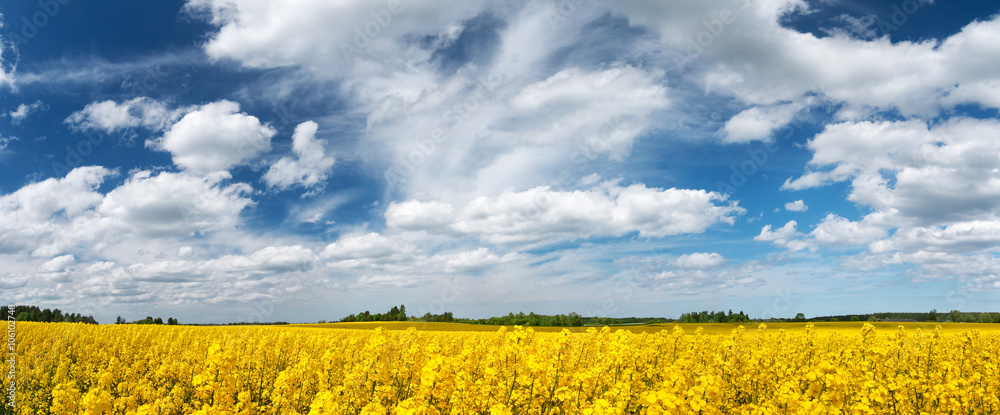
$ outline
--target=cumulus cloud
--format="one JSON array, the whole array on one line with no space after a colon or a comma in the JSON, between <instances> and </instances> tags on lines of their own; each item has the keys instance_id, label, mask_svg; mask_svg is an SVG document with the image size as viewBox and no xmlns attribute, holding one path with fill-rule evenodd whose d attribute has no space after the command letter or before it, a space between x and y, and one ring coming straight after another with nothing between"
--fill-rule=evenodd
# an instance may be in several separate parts
<instances>
[{"instance_id":1,"label":"cumulus cloud","mask_svg":"<svg viewBox=\"0 0 1000 415\"><path fill-rule=\"evenodd\" d=\"M958 220L968 220L1000 214L1000 144L989 138L1000 133L1000 121L956 117L930 128L922 121L847 122L829 125L806 145L814 153L809 165L812 170L797 179L785 181L783 188L793 190L816 187L835 182L850 181L851 189L848 199L860 205L892 214L897 226L909 224L944 224Z\"/></svg>"},{"instance_id":2,"label":"cumulus cloud","mask_svg":"<svg viewBox=\"0 0 1000 415\"><path fill-rule=\"evenodd\" d=\"M868 216L858 222L854 222L834 214L828 214L810 234L816 243L826 246L846 246L867 244L889 236L887 230L876 222L873 216Z\"/></svg>"},{"instance_id":3,"label":"cumulus cloud","mask_svg":"<svg viewBox=\"0 0 1000 415\"><path fill-rule=\"evenodd\" d=\"M201 16L219 28L204 46L206 53L214 59L233 59L249 67L275 67L299 65L334 73L359 61L393 56L395 40L401 36L417 33L427 35L436 34L441 28L455 25L480 13L486 2L478 0L468 1L446 7L438 4L419 2L398 2L383 3L376 7L365 1L352 1L332 2L321 0L310 0L294 4L259 0L188 0L184 9L197 16Z\"/></svg>"},{"instance_id":4,"label":"cumulus cloud","mask_svg":"<svg viewBox=\"0 0 1000 415\"><path fill-rule=\"evenodd\" d=\"M392 257L408 256L416 250L413 246L385 237L378 233L373 232L361 235L344 235L337 241L326 246L321 253L322 258L339 261L366 259L379 260Z\"/></svg>"},{"instance_id":5,"label":"cumulus cloud","mask_svg":"<svg viewBox=\"0 0 1000 415\"><path fill-rule=\"evenodd\" d=\"M111 170L101 167L80 167L70 172L62 179L51 178L27 185L10 194L0 195L0 252L13 253L34 249L60 236L60 231L66 224L66 220L58 218L74 218L81 215L99 205L104 197L95 190L108 176L115 174Z\"/></svg>"},{"instance_id":6,"label":"cumulus cloud","mask_svg":"<svg viewBox=\"0 0 1000 415\"><path fill-rule=\"evenodd\" d=\"M803 212L808 210L808 206L805 204L803 200L795 200L797 201L786 203L784 206L785 210L790 211L799 212Z\"/></svg>"},{"instance_id":7,"label":"cumulus cloud","mask_svg":"<svg viewBox=\"0 0 1000 415\"><path fill-rule=\"evenodd\" d=\"M235 228L240 222L239 213L254 202L244 196L251 191L248 185L240 183L224 185L220 182L229 178L228 173L200 176L162 172L156 175L148 171L138 171L129 176L125 182L104 194L96 190L105 180L116 173L103 167L78 167L60 179L52 178L25 186L11 194L0 195L0 252L14 253L29 252L37 256L52 256L75 250L92 254L130 237L153 238L171 236L189 236L196 233L206 233Z\"/></svg>"},{"instance_id":8,"label":"cumulus cloud","mask_svg":"<svg viewBox=\"0 0 1000 415\"><path fill-rule=\"evenodd\" d=\"M804 240L805 236L796 229L798 224L795 220L787 222L783 227L772 230L772 225L764 225L760 233L753 239L757 241L770 242L775 245L786 248L792 251L800 251L805 249L814 250L817 248L811 242Z\"/></svg>"},{"instance_id":9,"label":"cumulus cloud","mask_svg":"<svg viewBox=\"0 0 1000 415\"><path fill-rule=\"evenodd\" d=\"M318 130L318 123L309 121L298 125L294 132L292 149L297 158L284 157L274 163L264 175L263 180L268 186L283 189L296 185L300 185L307 188L321 185L326 179L335 162L334 157L326 155L323 145L315 136Z\"/></svg>"},{"instance_id":10,"label":"cumulus cloud","mask_svg":"<svg viewBox=\"0 0 1000 415\"><path fill-rule=\"evenodd\" d=\"M66 271L71 265L75 264L76 261L74 256L69 254L56 257L46 262L37 268L39 272L43 272L50 273Z\"/></svg>"},{"instance_id":11,"label":"cumulus cloud","mask_svg":"<svg viewBox=\"0 0 1000 415\"><path fill-rule=\"evenodd\" d=\"M126 233L149 237L157 237L171 235L190 235L196 232L208 232L233 228L240 223L240 212L254 202L247 197L253 189L245 183L221 184L231 176L224 171L203 176L180 173L161 172L155 175L149 171L139 171L134 173L120 186L110 191L96 210L102 215L101 225L118 227Z\"/></svg>"},{"instance_id":12,"label":"cumulus cloud","mask_svg":"<svg viewBox=\"0 0 1000 415\"><path fill-rule=\"evenodd\" d=\"M933 226L907 227L897 230L889 239L882 241L870 249L875 253L896 251L909 252L925 251L930 252L961 253L968 253L990 251L1000 246L1000 220L994 219L982 219L958 222L944 226Z\"/></svg>"},{"instance_id":13,"label":"cumulus cloud","mask_svg":"<svg viewBox=\"0 0 1000 415\"><path fill-rule=\"evenodd\" d=\"M451 204L437 201L428 201L409 200L401 202L392 202L386 211L385 216L388 227L410 230L438 230L447 228L452 220L454 208Z\"/></svg>"},{"instance_id":14,"label":"cumulus cloud","mask_svg":"<svg viewBox=\"0 0 1000 415\"><path fill-rule=\"evenodd\" d=\"M769 141L774 131L788 124L798 111L802 110L802 105L794 104L785 104L766 107L754 107L741 112L727 121L723 128L724 137L723 141L727 143L744 143L754 141Z\"/></svg>"},{"instance_id":15,"label":"cumulus cloud","mask_svg":"<svg viewBox=\"0 0 1000 415\"><path fill-rule=\"evenodd\" d=\"M519 243L558 240L574 240L591 237L612 236L616 237L635 232L642 237L659 237L689 233L700 233L718 222L732 224L735 217L746 212L734 203L716 204L725 202L727 196L701 190L648 188L640 184L625 187L612 183L606 183L602 186L576 191L556 191L546 187L538 187L521 192L505 192L495 197L479 197L457 210L448 203L410 201L390 204L385 214L388 226L404 230L424 230L446 234L471 235L485 241L496 243Z\"/></svg>"},{"instance_id":16,"label":"cumulus cloud","mask_svg":"<svg viewBox=\"0 0 1000 415\"><path fill-rule=\"evenodd\" d=\"M725 0L706 1L688 4L654 4L640 0L613 2L608 7L626 16L632 23L646 26L659 33L661 42L677 55L676 60L697 69L692 76L701 81L708 91L733 97L748 105L772 105L782 102L800 102L815 94L842 105L841 116L851 119L865 116L875 110L897 110L905 116L934 116L940 107L962 102L994 107L998 101L991 94L973 92L976 85L993 85L1000 77L987 69L998 64L998 44L992 41L1000 30L1000 20L996 17L967 24L961 31L942 40L903 41L892 42L888 36L870 40L868 22L864 20L845 20L853 36L844 31L824 38L801 32L780 23L785 16L810 11L808 4L801 0L766 1L737 4ZM711 36L701 24L718 21L724 34L697 41L696 37L703 31ZM721 23L725 11L727 24Z\"/></svg>"},{"instance_id":17,"label":"cumulus cloud","mask_svg":"<svg viewBox=\"0 0 1000 415\"><path fill-rule=\"evenodd\" d=\"M111 133L123 129L141 127L159 131L175 121L183 114L184 109L171 110L162 102L146 97L137 97L121 103L109 100L89 104L82 110L73 113L64 121L73 128L87 130L99 130L107 133Z\"/></svg>"},{"instance_id":18,"label":"cumulus cloud","mask_svg":"<svg viewBox=\"0 0 1000 415\"><path fill-rule=\"evenodd\" d=\"M276 131L253 116L239 112L241 106L234 102L224 100L203 105L183 115L180 120L166 128L162 137L146 141L146 147L159 151L166 151L172 154L174 163L182 169L197 173L205 173L226 170L233 166L243 163L270 149L270 140Z\"/></svg>"},{"instance_id":19,"label":"cumulus cloud","mask_svg":"<svg viewBox=\"0 0 1000 415\"><path fill-rule=\"evenodd\" d=\"M286 246L268 246L247 254L233 254L210 259L191 259L156 261L131 264L119 264L108 261L79 264L68 272L70 278L63 279L77 290L64 296L72 298L107 299L113 298L117 301L168 304L192 304L244 302L253 299L268 299L300 288L309 282L302 277L313 268L316 258L311 250L298 245Z\"/></svg>"}]
</instances>

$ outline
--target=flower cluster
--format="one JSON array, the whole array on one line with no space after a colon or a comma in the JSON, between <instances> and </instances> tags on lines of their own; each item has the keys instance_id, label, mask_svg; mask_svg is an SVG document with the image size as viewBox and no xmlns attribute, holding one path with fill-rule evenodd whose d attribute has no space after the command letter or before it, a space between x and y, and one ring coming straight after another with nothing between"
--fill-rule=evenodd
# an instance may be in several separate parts
<instances>
[{"instance_id":1,"label":"flower cluster","mask_svg":"<svg viewBox=\"0 0 1000 415\"><path fill-rule=\"evenodd\" d=\"M18 327L19 372L17 378L19 414L228 414L308 415L345 414L685 414L858 413L1000 413L1000 335L969 330L961 334L899 330L886 333L868 325L850 334L819 334L810 327L794 333L760 327L749 332L739 325L730 334L708 335L699 329L689 333L679 327L654 333L592 328L583 333L539 333L519 327L492 332L353 330L277 327L98 326L66 323L22 323Z\"/></svg>"}]
</instances>

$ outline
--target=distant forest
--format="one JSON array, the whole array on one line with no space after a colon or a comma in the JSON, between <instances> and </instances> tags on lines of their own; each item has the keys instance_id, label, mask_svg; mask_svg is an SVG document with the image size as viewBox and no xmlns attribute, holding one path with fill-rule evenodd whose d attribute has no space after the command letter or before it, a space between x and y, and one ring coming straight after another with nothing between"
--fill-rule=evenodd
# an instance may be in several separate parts
<instances>
[{"instance_id":1,"label":"distant forest","mask_svg":"<svg viewBox=\"0 0 1000 415\"><path fill-rule=\"evenodd\" d=\"M952 322L975 323L1000 323L1000 313L996 312L961 312L957 310L952 310L946 313L940 313L936 309L929 312L921 313L896 312L865 314L854 314L826 316L809 319L809 321L857 321L914 320L918 322Z\"/></svg>"},{"instance_id":2,"label":"distant forest","mask_svg":"<svg viewBox=\"0 0 1000 415\"><path fill-rule=\"evenodd\" d=\"M569 327L619 325L675 323L743 323L763 321L814 322L863 321L873 322L882 321L946 322L967 323L1000 323L1000 312L962 312L955 309L945 313L934 310L927 312L894 312L822 316L807 318L802 312L791 318L754 319L743 312L706 311L683 313L678 319L659 317L585 317L573 312L566 314L546 315L529 312L510 313L505 316L476 319L455 317L451 311L438 314L425 313L421 316L407 316L405 305L396 306L384 313L372 313L367 310L341 318L339 322L369 322L392 321L449 322L485 325ZM34 305L17 305L14 310L15 321L88 323L99 324L94 317L75 313L65 313L58 309L42 309ZM148 316L142 320L129 321L119 316L115 324L151 324L180 325L179 321L171 316L165 320ZM250 322L211 324L184 324L209 326L224 325L282 325L290 323L282 321L278 322ZM8 307L0 307L0 319L8 319ZM327 323L325 319L318 323Z\"/></svg>"},{"instance_id":3,"label":"distant forest","mask_svg":"<svg viewBox=\"0 0 1000 415\"><path fill-rule=\"evenodd\" d=\"M863 314L852 314L807 318L802 312L791 318L754 319L742 311L699 311L681 314L677 319L658 317L584 317L576 313L549 315L532 313L510 313L506 316L475 319L454 317L453 313L433 314L427 313L422 316L407 316L405 305L399 305L384 313L373 313L366 311L341 318L340 322L416 321L427 322L449 322L487 325L560 326L568 327L643 324L678 323L744 323L760 321L809 322L842 321L891 321L1000 323L1000 313L994 312L973 313L954 310L947 313L940 313L935 310L922 313L894 312ZM319 323L327 323L324 319Z\"/></svg>"},{"instance_id":4,"label":"distant forest","mask_svg":"<svg viewBox=\"0 0 1000 415\"><path fill-rule=\"evenodd\" d=\"M85 316L75 313L64 313L58 309L40 309L36 306L18 305L14 307L14 317L15 321L50 322L66 322L75 323L77 322L89 324L100 324L91 316ZM4 306L0 315L0 318L5 321L9 319L9 311L8 307Z\"/></svg>"}]
</instances>

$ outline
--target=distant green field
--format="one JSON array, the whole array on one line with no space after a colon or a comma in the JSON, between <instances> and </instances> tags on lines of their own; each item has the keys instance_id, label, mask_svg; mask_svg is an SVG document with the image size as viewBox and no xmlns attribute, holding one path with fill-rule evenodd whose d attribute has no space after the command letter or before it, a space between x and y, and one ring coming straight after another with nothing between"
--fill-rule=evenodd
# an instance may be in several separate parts
<instances>
[{"instance_id":1,"label":"distant green field","mask_svg":"<svg viewBox=\"0 0 1000 415\"><path fill-rule=\"evenodd\" d=\"M353 322L351 323L302 324L294 324L285 327L367 330L383 327L389 330L405 330L411 327L427 331L497 331L501 326L478 325L459 323L390 322ZM924 331L933 331L938 324L945 333L957 333L974 329L984 332L1000 332L1000 324L968 323L923 323L901 322L877 322L873 324L879 332L895 331L900 325L910 332L918 328ZM687 334L694 334L698 327L702 327L705 334L727 334L740 325L735 323L723 323L689 324L666 323L662 324L610 326L614 330L625 330L638 333L671 330L678 325L684 329ZM816 333L852 333L860 330L864 322L813 322ZM784 330L790 332L803 331L807 323L787 322L765 323L768 331ZM535 332L558 332L564 329L574 332L585 332L589 327L531 327ZM760 323L743 324L747 330L756 329Z\"/></svg>"}]
</instances>

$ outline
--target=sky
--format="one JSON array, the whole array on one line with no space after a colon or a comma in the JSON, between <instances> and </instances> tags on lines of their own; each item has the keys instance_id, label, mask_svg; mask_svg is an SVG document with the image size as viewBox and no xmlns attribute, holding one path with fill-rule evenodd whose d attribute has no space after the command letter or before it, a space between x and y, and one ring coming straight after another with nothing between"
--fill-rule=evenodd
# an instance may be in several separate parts
<instances>
[{"instance_id":1,"label":"sky","mask_svg":"<svg viewBox=\"0 0 1000 415\"><path fill-rule=\"evenodd\" d=\"M993 2L806 0L472 0L446 3L421 0L265 0L109 1L43 0L0 4L0 292L5 301L92 315L102 322L171 316L188 323L333 320L360 311L382 312L404 303L409 314L453 312L455 316L480 318L522 311L549 314L576 312L586 316L678 316L683 312L732 309L759 318L937 310L995 311L1000 294L1000 7Z\"/></svg>"}]
</instances>

